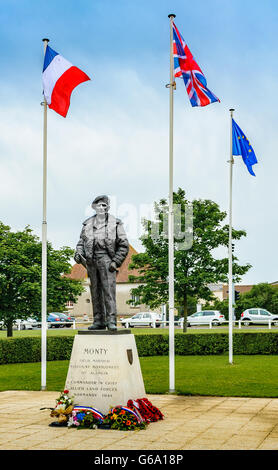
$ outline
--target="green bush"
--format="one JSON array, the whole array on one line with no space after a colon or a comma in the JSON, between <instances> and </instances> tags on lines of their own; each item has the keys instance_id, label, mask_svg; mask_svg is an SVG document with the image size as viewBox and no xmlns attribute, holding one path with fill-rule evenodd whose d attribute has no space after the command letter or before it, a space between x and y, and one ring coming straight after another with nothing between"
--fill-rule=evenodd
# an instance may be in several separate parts
<instances>
[{"instance_id":1,"label":"green bush","mask_svg":"<svg viewBox=\"0 0 278 470\"><path fill-rule=\"evenodd\" d=\"M208 334L175 334L175 351L176 355L218 355L228 352L229 346L228 333L212 333ZM27 337L25 338L12 338L0 340L0 364L18 363L41 362L41 339L38 337ZM278 333L274 332L263 333L259 332L241 333L237 332L233 334L233 353L236 355L274 355L278 354ZM137 334L135 338L139 357L150 356L167 356L169 347L169 336L160 334L154 335L143 335ZM70 359L74 336L52 336L47 339L47 360L49 361Z\"/></svg>"},{"instance_id":2,"label":"green bush","mask_svg":"<svg viewBox=\"0 0 278 470\"><path fill-rule=\"evenodd\" d=\"M27 362L36 362L40 361L41 341L39 337L28 337L24 338L11 338L0 341L0 364L16 363Z\"/></svg>"},{"instance_id":3,"label":"green bush","mask_svg":"<svg viewBox=\"0 0 278 470\"><path fill-rule=\"evenodd\" d=\"M229 341L227 333L213 333L209 334L175 334L175 351L176 355L218 355L228 352L229 348ZM234 333L233 338L233 353L240 355L265 354L278 354L278 333ZM169 343L169 338L165 335L136 335L135 338L139 356L151 356L168 355Z\"/></svg>"},{"instance_id":4,"label":"green bush","mask_svg":"<svg viewBox=\"0 0 278 470\"><path fill-rule=\"evenodd\" d=\"M147 334L142 335L138 334L139 335L135 335L135 339L137 347L138 355L142 357L149 356L163 356L168 354L169 344L168 336L163 334L149 335L145 335Z\"/></svg>"},{"instance_id":5,"label":"green bush","mask_svg":"<svg viewBox=\"0 0 278 470\"><path fill-rule=\"evenodd\" d=\"M257 354L268 355L272 354L273 355L278 354L278 333L245 333L243 334L238 334L234 335L234 350L236 354L241 355L252 355Z\"/></svg>"},{"instance_id":6,"label":"green bush","mask_svg":"<svg viewBox=\"0 0 278 470\"><path fill-rule=\"evenodd\" d=\"M18 363L41 362L41 337L27 337L25 338L12 338L0 340L0 364ZM70 359L74 336L54 336L47 338L47 361Z\"/></svg>"}]
</instances>

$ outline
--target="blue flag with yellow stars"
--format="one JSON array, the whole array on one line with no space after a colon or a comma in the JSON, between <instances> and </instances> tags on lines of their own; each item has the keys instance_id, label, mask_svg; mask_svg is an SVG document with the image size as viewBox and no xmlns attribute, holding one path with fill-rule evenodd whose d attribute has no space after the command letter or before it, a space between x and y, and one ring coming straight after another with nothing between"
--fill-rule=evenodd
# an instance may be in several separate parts
<instances>
[{"instance_id":1,"label":"blue flag with yellow stars","mask_svg":"<svg viewBox=\"0 0 278 470\"><path fill-rule=\"evenodd\" d=\"M232 118L232 150L233 156L241 155L246 166L248 170L251 175L256 176L252 168L253 165L257 163L257 159L253 149L249 141L236 122Z\"/></svg>"}]
</instances>

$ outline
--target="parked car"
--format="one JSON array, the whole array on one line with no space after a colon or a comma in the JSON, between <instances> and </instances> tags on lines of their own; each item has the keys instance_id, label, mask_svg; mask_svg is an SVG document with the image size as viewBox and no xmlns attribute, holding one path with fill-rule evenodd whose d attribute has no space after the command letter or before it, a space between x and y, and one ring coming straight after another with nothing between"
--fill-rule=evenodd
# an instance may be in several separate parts
<instances>
[{"instance_id":1,"label":"parked car","mask_svg":"<svg viewBox=\"0 0 278 470\"><path fill-rule=\"evenodd\" d=\"M47 322L49 327L52 328L54 327L55 328L63 327L63 322L62 324L61 319L59 315L56 314L58 313L49 313L47 316Z\"/></svg>"},{"instance_id":2,"label":"parked car","mask_svg":"<svg viewBox=\"0 0 278 470\"><path fill-rule=\"evenodd\" d=\"M26 318L28 319L16 319L14 322L14 326L18 329L22 330L26 330L28 329L30 330L34 328L38 328L40 326L38 321L37 320L37 319L30 317Z\"/></svg>"},{"instance_id":3,"label":"parked car","mask_svg":"<svg viewBox=\"0 0 278 470\"><path fill-rule=\"evenodd\" d=\"M4 326L4 322L2 321L0 321L0 330L2 330Z\"/></svg>"},{"instance_id":4,"label":"parked car","mask_svg":"<svg viewBox=\"0 0 278 470\"><path fill-rule=\"evenodd\" d=\"M220 311L207 310L203 310L205 311L199 311L187 317L187 326L189 327L192 325L201 325L213 323L211 324L217 326L219 325L225 321L225 318L223 314L222 315Z\"/></svg>"},{"instance_id":5,"label":"parked car","mask_svg":"<svg viewBox=\"0 0 278 470\"><path fill-rule=\"evenodd\" d=\"M153 312L140 312L129 318L124 319L120 319L121 322L123 326L127 328L130 327L141 326L160 327L161 323L160 324L161 320L159 315Z\"/></svg>"},{"instance_id":6,"label":"parked car","mask_svg":"<svg viewBox=\"0 0 278 470\"><path fill-rule=\"evenodd\" d=\"M64 327L71 327L73 325L74 319L74 318L67 314L55 312L53 313L59 317L61 322L64 322L59 326Z\"/></svg>"},{"instance_id":7,"label":"parked car","mask_svg":"<svg viewBox=\"0 0 278 470\"><path fill-rule=\"evenodd\" d=\"M174 324L179 327L182 327L184 322L184 317L174 316L174 322L175 322Z\"/></svg>"},{"instance_id":8,"label":"parked car","mask_svg":"<svg viewBox=\"0 0 278 470\"><path fill-rule=\"evenodd\" d=\"M241 315L241 321L244 326L248 326L251 324L269 324L269 320L273 325L278 326L278 315L275 315L264 309L258 308L252 308L250 309L246 309Z\"/></svg>"}]
</instances>

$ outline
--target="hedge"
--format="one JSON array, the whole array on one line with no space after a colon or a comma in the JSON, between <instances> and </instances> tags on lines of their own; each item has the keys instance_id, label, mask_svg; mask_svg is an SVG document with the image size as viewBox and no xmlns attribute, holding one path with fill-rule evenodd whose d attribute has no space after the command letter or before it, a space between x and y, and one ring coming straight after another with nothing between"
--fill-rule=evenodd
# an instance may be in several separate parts
<instances>
[{"instance_id":1,"label":"hedge","mask_svg":"<svg viewBox=\"0 0 278 470\"><path fill-rule=\"evenodd\" d=\"M227 333L213 333L209 334L179 334L175 335L175 351L176 355L217 355L226 353L229 349L229 339ZM234 333L233 338L233 353L236 355L252 355L256 354L269 355L278 354L278 333L255 333ZM169 344L168 343L168 336L164 335L136 335L135 337L139 356L149 356L168 355Z\"/></svg>"},{"instance_id":2,"label":"hedge","mask_svg":"<svg viewBox=\"0 0 278 470\"><path fill-rule=\"evenodd\" d=\"M219 355L227 352L229 348L228 333L213 333L209 334L175 334L175 349L176 355ZM0 340L0 364L37 362L41 361L41 337L27 337L25 338L10 338ZM264 333L255 333L234 333L233 338L233 353L236 355L252 355L256 354L269 355L273 355L278 354L278 333L274 332ZM168 355L168 335L135 335L136 344L139 356L164 356ZM52 336L47 339L47 360L49 361L70 359L74 336Z\"/></svg>"},{"instance_id":3,"label":"hedge","mask_svg":"<svg viewBox=\"0 0 278 470\"><path fill-rule=\"evenodd\" d=\"M0 340L0 364L18 363L41 362L41 337L29 337L21 338L9 338ZM47 338L47 361L70 359L74 336L55 336Z\"/></svg>"}]
</instances>

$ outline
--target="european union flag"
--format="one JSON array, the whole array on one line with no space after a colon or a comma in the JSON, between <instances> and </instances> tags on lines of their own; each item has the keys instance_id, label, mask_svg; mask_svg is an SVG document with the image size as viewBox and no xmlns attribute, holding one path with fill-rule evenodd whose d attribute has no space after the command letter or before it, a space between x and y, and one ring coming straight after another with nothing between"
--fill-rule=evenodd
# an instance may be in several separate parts
<instances>
[{"instance_id":1,"label":"european union flag","mask_svg":"<svg viewBox=\"0 0 278 470\"><path fill-rule=\"evenodd\" d=\"M232 148L233 152L232 152L234 156L241 155L245 164L246 164L248 170L251 175L256 176L252 168L253 165L257 163L257 159L253 149L249 141L236 122L232 118Z\"/></svg>"}]
</instances>

